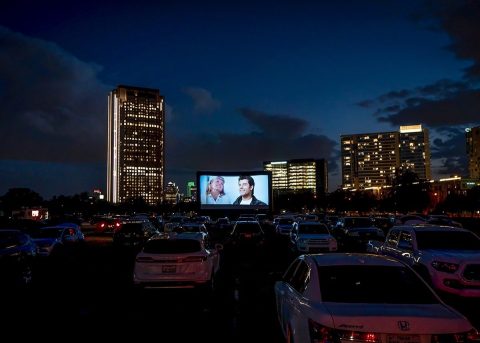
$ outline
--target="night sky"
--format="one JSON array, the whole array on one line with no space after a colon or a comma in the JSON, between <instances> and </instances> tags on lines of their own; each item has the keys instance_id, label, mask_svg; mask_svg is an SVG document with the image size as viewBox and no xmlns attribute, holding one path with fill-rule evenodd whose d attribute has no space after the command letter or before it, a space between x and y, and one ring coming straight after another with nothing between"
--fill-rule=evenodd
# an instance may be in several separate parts
<instances>
[{"instance_id":1,"label":"night sky","mask_svg":"<svg viewBox=\"0 0 480 343\"><path fill-rule=\"evenodd\" d=\"M480 125L480 1L407 1L403 0L327 1L157 1L132 1L125 4L121 1L31 1L15 0L0 6L0 197L13 187L28 187L48 199L55 195L70 195L99 188L105 191L107 102L108 92L121 84L159 89L167 104L166 135L166 181L173 181L184 191L187 180L194 180L196 170L261 170L263 161L303 158L326 158L329 162L330 192L341 184L340 159L340 135L385 131L398 131L400 125L423 124L431 132L432 171L435 178L454 174L467 175L464 128Z\"/></svg>"}]
</instances>

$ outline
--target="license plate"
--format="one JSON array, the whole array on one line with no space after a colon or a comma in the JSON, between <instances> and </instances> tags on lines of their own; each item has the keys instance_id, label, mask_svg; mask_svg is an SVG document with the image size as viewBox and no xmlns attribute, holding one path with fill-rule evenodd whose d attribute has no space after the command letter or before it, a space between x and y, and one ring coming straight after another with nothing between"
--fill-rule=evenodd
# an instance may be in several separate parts
<instances>
[{"instance_id":1,"label":"license plate","mask_svg":"<svg viewBox=\"0 0 480 343\"><path fill-rule=\"evenodd\" d=\"M387 338L387 343L420 343L420 336L418 335L388 335Z\"/></svg>"},{"instance_id":2,"label":"license plate","mask_svg":"<svg viewBox=\"0 0 480 343\"><path fill-rule=\"evenodd\" d=\"M162 266L162 273L175 273L176 271L176 266L172 265L165 265L167 266Z\"/></svg>"}]
</instances>

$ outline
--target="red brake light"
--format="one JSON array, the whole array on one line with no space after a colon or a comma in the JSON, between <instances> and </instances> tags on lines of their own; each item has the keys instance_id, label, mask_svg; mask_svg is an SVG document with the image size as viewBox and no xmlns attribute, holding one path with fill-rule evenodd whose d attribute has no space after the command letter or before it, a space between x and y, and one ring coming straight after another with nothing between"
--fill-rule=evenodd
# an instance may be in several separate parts
<instances>
[{"instance_id":1,"label":"red brake light","mask_svg":"<svg viewBox=\"0 0 480 343\"><path fill-rule=\"evenodd\" d=\"M331 343L335 343L343 341L351 341L362 342L375 343L380 342L380 338L377 334L369 332L348 331L338 330L324 326L316 322L311 319L308 320L311 342Z\"/></svg>"},{"instance_id":2,"label":"red brake light","mask_svg":"<svg viewBox=\"0 0 480 343\"><path fill-rule=\"evenodd\" d=\"M363 337L362 337L364 341L369 342L376 342L377 340L377 338L375 334L373 333L363 333Z\"/></svg>"},{"instance_id":3,"label":"red brake light","mask_svg":"<svg viewBox=\"0 0 480 343\"><path fill-rule=\"evenodd\" d=\"M207 256L190 256L183 259L183 262L202 262L207 260Z\"/></svg>"}]
</instances>

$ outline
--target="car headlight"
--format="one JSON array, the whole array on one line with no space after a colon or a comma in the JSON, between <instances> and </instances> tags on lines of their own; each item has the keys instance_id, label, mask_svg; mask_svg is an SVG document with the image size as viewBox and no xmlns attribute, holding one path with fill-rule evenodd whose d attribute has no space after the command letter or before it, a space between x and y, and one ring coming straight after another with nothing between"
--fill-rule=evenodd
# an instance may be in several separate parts
<instances>
[{"instance_id":1,"label":"car headlight","mask_svg":"<svg viewBox=\"0 0 480 343\"><path fill-rule=\"evenodd\" d=\"M459 266L459 264L452 263L439 261L433 261L431 264L433 268L434 268L439 271L449 273L454 273L458 270Z\"/></svg>"}]
</instances>

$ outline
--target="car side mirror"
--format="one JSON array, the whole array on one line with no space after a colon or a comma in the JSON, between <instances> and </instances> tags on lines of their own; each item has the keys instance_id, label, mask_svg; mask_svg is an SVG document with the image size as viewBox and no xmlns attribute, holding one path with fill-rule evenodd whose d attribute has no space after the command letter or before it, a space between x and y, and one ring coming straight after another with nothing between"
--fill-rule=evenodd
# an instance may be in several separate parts
<instances>
[{"instance_id":1,"label":"car side mirror","mask_svg":"<svg viewBox=\"0 0 480 343\"><path fill-rule=\"evenodd\" d=\"M224 248L222 244L218 243L215 244L215 249L218 251L222 251Z\"/></svg>"}]
</instances>

